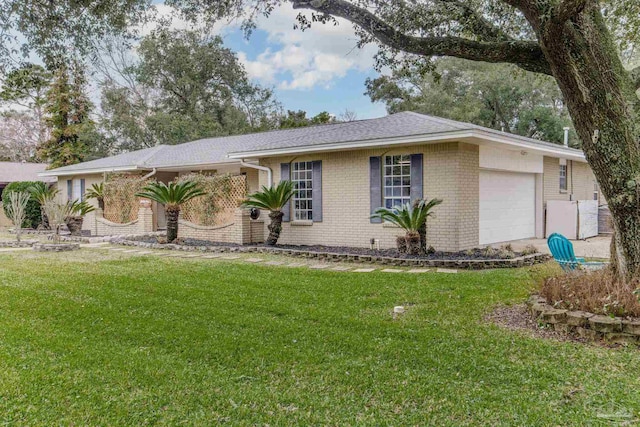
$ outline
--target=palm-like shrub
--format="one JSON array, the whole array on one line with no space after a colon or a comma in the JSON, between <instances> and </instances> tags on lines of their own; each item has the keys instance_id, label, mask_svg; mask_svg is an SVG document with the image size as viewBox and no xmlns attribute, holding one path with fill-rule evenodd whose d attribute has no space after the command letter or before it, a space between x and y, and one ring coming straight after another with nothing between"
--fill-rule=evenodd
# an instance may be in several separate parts
<instances>
[{"instance_id":1,"label":"palm-like shrub","mask_svg":"<svg viewBox=\"0 0 640 427\"><path fill-rule=\"evenodd\" d=\"M104 183L95 183L86 191L85 196L89 199L96 199L98 203L100 209L104 210Z\"/></svg>"},{"instance_id":2,"label":"palm-like shrub","mask_svg":"<svg viewBox=\"0 0 640 427\"><path fill-rule=\"evenodd\" d=\"M42 226L45 230L50 228L48 218L45 211L44 206L47 201L54 199L59 192L58 189L43 182L34 182L28 189L32 199L36 201L40 205L41 221Z\"/></svg>"},{"instance_id":3,"label":"palm-like shrub","mask_svg":"<svg viewBox=\"0 0 640 427\"><path fill-rule=\"evenodd\" d=\"M171 243L178 237L178 220L180 211L183 204L195 197L201 196L206 193L199 187L198 183L191 181L184 181L182 182L170 182L168 185L161 182L154 182L145 186L142 191L136 194L136 196L153 200L165 206L166 217L167 221L167 242Z\"/></svg>"},{"instance_id":4,"label":"palm-like shrub","mask_svg":"<svg viewBox=\"0 0 640 427\"><path fill-rule=\"evenodd\" d=\"M95 210L95 208L86 201L81 201L76 200L68 203L68 214L65 219L66 224L69 230L72 235L80 235L81 233L84 217L87 214Z\"/></svg>"},{"instance_id":5,"label":"palm-like shrub","mask_svg":"<svg viewBox=\"0 0 640 427\"><path fill-rule=\"evenodd\" d=\"M406 251L411 254L419 254L426 245L426 237L421 237L426 229L426 224L428 217L433 216L433 209L444 201L440 199L432 199L428 201L422 200L413 206L409 203L389 209L390 208L378 208L372 216L393 224L405 230L406 235L398 239L398 249L402 252Z\"/></svg>"},{"instance_id":6,"label":"palm-like shrub","mask_svg":"<svg viewBox=\"0 0 640 427\"><path fill-rule=\"evenodd\" d=\"M282 222L283 214L282 209L290 199L294 196L295 192L292 181L282 181L274 187L263 186L261 191L249 195L247 200L242 205L246 207L255 208L269 211L270 223L268 227L269 235L266 243L272 246L277 244L282 228Z\"/></svg>"},{"instance_id":7,"label":"palm-like shrub","mask_svg":"<svg viewBox=\"0 0 640 427\"><path fill-rule=\"evenodd\" d=\"M8 197L9 201L8 217L11 219L15 227L15 232L17 241L20 242L22 225L26 217L26 213L27 205L30 199L30 194L27 192L18 192L14 191L9 193Z\"/></svg>"}]
</instances>

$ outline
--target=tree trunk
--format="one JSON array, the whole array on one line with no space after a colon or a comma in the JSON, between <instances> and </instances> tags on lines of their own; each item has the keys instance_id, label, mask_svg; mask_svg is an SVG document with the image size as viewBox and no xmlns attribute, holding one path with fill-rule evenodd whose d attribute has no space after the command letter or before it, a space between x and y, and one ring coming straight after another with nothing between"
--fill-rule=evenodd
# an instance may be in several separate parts
<instances>
[{"instance_id":1,"label":"tree trunk","mask_svg":"<svg viewBox=\"0 0 640 427\"><path fill-rule=\"evenodd\" d=\"M411 255L418 255L422 252L421 249L421 242L420 233L411 232L406 234L405 238L406 242L407 253Z\"/></svg>"},{"instance_id":2,"label":"tree trunk","mask_svg":"<svg viewBox=\"0 0 640 427\"><path fill-rule=\"evenodd\" d=\"M268 227L269 233L267 240L267 245L274 246L276 245L280 235L282 228L282 219L284 214L280 211L269 212L269 216L271 221Z\"/></svg>"},{"instance_id":3,"label":"tree trunk","mask_svg":"<svg viewBox=\"0 0 640 427\"><path fill-rule=\"evenodd\" d=\"M41 214L41 224L42 228L46 230L50 229L49 221L44 209L44 206L40 206Z\"/></svg>"},{"instance_id":4,"label":"tree trunk","mask_svg":"<svg viewBox=\"0 0 640 427\"><path fill-rule=\"evenodd\" d=\"M72 236L80 236L82 233L83 216L74 216L72 217L68 217L65 222Z\"/></svg>"},{"instance_id":5,"label":"tree trunk","mask_svg":"<svg viewBox=\"0 0 640 427\"><path fill-rule=\"evenodd\" d=\"M597 2L587 2L585 9L559 29L543 20L530 20L536 31L545 56L564 96L576 129L583 143L583 150L611 210L615 242L612 260L619 278L624 280L640 276L640 132L638 120L640 111L640 101L636 93L630 74L625 70L619 58L610 33L604 22Z\"/></svg>"},{"instance_id":6,"label":"tree trunk","mask_svg":"<svg viewBox=\"0 0 640 427\"><path fill-rule=\"evenodd\" d=\"M167 243L171 243L178 238L178 222L180 210L179 208L171 208L167 207L165 210L166 214L167 234Z\"/></svg>"}]
</instances>

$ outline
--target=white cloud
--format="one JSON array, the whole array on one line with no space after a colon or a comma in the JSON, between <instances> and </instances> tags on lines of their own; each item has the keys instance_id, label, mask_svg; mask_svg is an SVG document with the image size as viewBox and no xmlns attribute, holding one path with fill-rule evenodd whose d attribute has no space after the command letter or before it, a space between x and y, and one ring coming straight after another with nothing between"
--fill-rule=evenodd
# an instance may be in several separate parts
<instances>
[{"instance_id":1,"label":"white cloud","mask_svg":"<svg viewBox=\"0 0 640 427\"><path fill-rule=\"evenodd\" d=\"M365 71L372 68L375 46L367 46L363 49L356 48L357 38L349 21L339 19L337 25L315 23L310 30L303 31L293 29L297 12L288 3L273 11L270 17L258 19L257 28L266 32L269 42L278 46L278 50L270 48L261 53L253 60L249 60L243 51L240 56L250 76L264 83L277 84L281 89L296 90L310 89L316 86L330 87L335 79L343 77L351 70Z\"/></svg>"}]
</instances>

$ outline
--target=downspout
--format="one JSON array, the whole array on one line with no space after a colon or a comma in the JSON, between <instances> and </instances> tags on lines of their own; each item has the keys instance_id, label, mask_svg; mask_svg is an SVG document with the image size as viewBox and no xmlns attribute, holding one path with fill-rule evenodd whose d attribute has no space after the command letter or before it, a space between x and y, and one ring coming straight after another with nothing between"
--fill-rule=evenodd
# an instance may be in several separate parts
<instances>
[{"instance_id":1,"label":"downspout","mask_svg":"<svg viewBox=\"0 0 640 427\"><path fill-rule=\"evenodd\" d=\"M273 185L272 176L272 170L268 167L254 164L245 162L244 159L241 159L240 164L241 166L258 170L267 172L267 187L271 187Z\"/></svg>"},{"instance_id":2,"label":"downspout","mask_svg":"<svg viewBox=\"0 0 640 427\"><path fill-rule=\"evenodd\" d=\"M158 172L159 171L155 168L153 168L153 170L141 178L139 179L144 180L150 178Z\"/></svg>"}]
</instances>

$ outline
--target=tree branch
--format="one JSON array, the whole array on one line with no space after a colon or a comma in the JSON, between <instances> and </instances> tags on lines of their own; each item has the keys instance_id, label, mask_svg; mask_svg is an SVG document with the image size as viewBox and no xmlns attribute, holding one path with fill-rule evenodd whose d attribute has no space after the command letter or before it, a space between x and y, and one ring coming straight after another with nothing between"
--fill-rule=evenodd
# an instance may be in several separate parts
<instances>
[{"instance_id":1,"label":"tree branch","mask_svg":"<svg viewBox=\"0 0 640 427\"><path fill-rule=\"evenodd\" d=\"M588 0L564 0L559 4L555 7L552 13L552 19L558 26L563 24L577 15L584 9L586 5Z\"/></svg>"},{"instance_id":2,"label":"tree branch","mask_svg":"<svg viewBox=\"0 0 640 427\"><path fill-rule=\"evenodd\" d=\"M497 63L512 63L526 70L551 75L550 67L538 43L533 41L507 41L481 42L458 37L418 37L405 34L397 30L367 10L354 5L344 0L291 0L295 9L310 9L323 14L344 18L359 26L374 37L380 42L392 48L409 53L424 56L449 56L478 61Z\"/></svg>"},{"instance_id":3,"label":"tree branch","mask_svg":"<svg viewBox=\"0 0 640 427\"><path fill-rule=\"evenodd\" d=\"M474 9L460 0L440 0L443 4L451 6L459 10L459 15L456 20L462 24L468 26L470 30L481 38L487 41L501 41L514 40L510 36L490 22Z\"/></svg>"}]
</instances>

